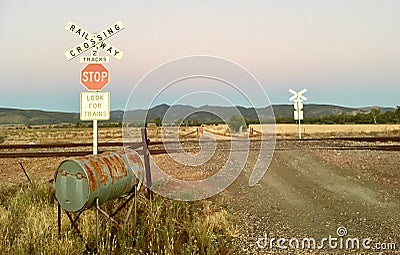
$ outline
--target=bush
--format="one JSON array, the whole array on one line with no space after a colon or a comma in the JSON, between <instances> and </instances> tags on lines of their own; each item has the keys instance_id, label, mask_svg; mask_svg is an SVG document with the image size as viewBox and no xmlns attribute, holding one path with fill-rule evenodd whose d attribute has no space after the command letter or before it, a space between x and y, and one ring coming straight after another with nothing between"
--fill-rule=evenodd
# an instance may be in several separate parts
<instances>
[{"instance_id":1,"label":"bush","mask_svg":"<svg viewBox=\"0 0 400 255\"><path fill-rule=\"evenodd\" d=\"M246 122L243 116L231 116L228 120L227 124L228 124L231 134L233 132L239 132L241 129L241 127L247 127Z\"/></svg>"}]
</instances>

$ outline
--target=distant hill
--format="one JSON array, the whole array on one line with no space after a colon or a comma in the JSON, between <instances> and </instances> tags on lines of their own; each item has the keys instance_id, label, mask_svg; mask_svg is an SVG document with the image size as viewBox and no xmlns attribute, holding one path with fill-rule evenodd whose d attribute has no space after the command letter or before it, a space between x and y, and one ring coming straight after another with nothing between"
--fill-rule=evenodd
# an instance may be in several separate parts
<instances>
[{"instance_id":1,"label":"distant hill","mask_svg":"<svg viewBox=\"0 0 400 255\"><path fill-rule=\"evenodd\" d=\"M74 113L54 112L38 110L28 110L16 109L0 108L0 124L23 124L30 125L53 124L57 124L66 122L70 123L74 123L79 122L79 114Z\"/></svg>"},{"instance_id":2,"label":"distant hill","mask_svg":"<svg viewBox=\"0 0 400 255\"><path fill-rule=\"evenodd\" d=\"M73 123L81 123L79 113L63 112L57 112L38 110L26 110L20 109L0 108L0 125L14 124L19 125L43 125L50 124ZM123 111L113 111L109 114L111 115L110 122L120 122L123 116Z\"/></svg>"},{"instance_id":3,"label":"distant hill","mask_svg":"<svg viewBox=\"0 0 400 255\"><path fill-rule=\"evenodd\" d=\"M161 118L165 122L175 122L179 120L190 119L195 119L200 122L212 122L227 119L231 116L238 115L238 111L249 120L253 120L257 118L257 112L261 119L267 121L272 119L271 106L264 108L252 108L240 107L204 106L196 108L191 106L177 105L171 107L165 104L154 107L147 111L143 109L129 111L125 114L128 120L134 122L142 122L146 118L150 122L157 118ZM14 124L21 125L39 125L69 123L82 123L79 118L79 113L54 112L50 111L0 108L0 125ZM357 108L352 108L332 105L312 104L306 104L304 107L304 115L308 117L314 117L335 116L343 113L348 114L366 113L375 108L380 109L382 113L396 110L393 108L371 107ZM276 118L293 117L293 105L273 105L273 111ZM109 122L122 122L124 111L118 110L110 113L111 117Z\"/></svg>"}]
</instances>

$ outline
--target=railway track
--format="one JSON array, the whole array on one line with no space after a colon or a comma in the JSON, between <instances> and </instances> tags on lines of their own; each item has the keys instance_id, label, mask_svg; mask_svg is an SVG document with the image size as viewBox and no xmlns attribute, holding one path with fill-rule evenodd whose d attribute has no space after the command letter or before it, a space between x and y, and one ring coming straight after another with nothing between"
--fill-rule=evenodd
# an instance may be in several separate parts
<instances>
[{"instance_id":1,"label":"railway track","mask_svg":"<svg viewBox=\"0 0 400 255\"><path fill-rule=\"evenodd\" d=\"M0 145L0 158L18 158L25 157L29 158L46 157L68 157L83 156L92 154L92 143L55 143L51 144L32 144ZM347 144L321 145L315 144L306 148L308 150L363 150L396 151L400 151L400 144L390 144L393 143L400 143L400 137L346 137L342 138L305 139L300 141L296 139L277 139L277 145L274 150L286 150L295 149L295 147L289 148L278 145L283 142L294 142L300 146L309 144L314 142L343 142L347 141L356 142L366 142L370 144L366 145L351 145ZM129 146L135 149L139 149L138 152L141 153L140 148L142 143L137 143L125 144L121 142L112 142L110 143L99 143L99 153L105 152L107 148L121 148L125 146ZM150 142L149 147L151 154L164 154L168 151L162 146L163 142ZM198 144L198 141L194 140L188 140L183 143L190 144ZM184 149L170 149L169 152L182 152ZM221 151L231 151L231 148L217 148ZM253 142L261 141L256 139L250 140ZM179 143L177 142L169 141L164 143ZM257 148L252 147L251 150L257 150ZM228 143L230 141L222 141Z\"/></svg>"}]
</instances>

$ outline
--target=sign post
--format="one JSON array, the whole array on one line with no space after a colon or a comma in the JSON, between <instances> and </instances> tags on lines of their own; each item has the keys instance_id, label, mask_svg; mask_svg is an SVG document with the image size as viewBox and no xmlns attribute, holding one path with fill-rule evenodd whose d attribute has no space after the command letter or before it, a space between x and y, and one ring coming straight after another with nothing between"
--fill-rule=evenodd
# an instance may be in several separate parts
<instances>
[{"instance_id":1,"label":"sign post","mask_svg":"<svg viewBox=\"0 0 400 255\"><path fill-rule=\"evenodd\" d=\"M93 155L97 155L98 153L98 124L97 120L93 120Z\"/></svg>"},{"instance_id":2,"label":"sign post","mask_svg":"<svg viewBox=\"0 0 400 255\"><path fill-rule=\"evenodd\" d=\"M299 139L302 139L301 130L301 119L302 121L304 116L303 111L303 101L306 101L307 99L308 98L303 95L306 91L307 93L307 89L304 89L298 92L295 91L291 89L288 91L294 95L288 99L294 102L294 119L297 120L298 120L298 129Z\"/></svg>"},{"instance_id":3,"label":"sign post","mask_svg":"<svg viewBox=\"0 0 400 255\"><path fill-rule=\"evenodd\" d=\"M98 51L102 50L120 61L124 55L122 51L108 43L104 41L124 29L123 24L119 21L97 33L91 33L87 30L69 21L64 28L68 31L85 40L64 53L68 61L91 49L91 56L80 57L80 62L88 64L80 71L80 82L89 92L81 92L80 105L80 119L83 121L93 121L93 155L97 155L98 151L98 120L110 120L110 92L99 92L109 83L110 75L110 71L102 64L109 62L109 56L99 56Z\"/></svg>"}]
</instances>

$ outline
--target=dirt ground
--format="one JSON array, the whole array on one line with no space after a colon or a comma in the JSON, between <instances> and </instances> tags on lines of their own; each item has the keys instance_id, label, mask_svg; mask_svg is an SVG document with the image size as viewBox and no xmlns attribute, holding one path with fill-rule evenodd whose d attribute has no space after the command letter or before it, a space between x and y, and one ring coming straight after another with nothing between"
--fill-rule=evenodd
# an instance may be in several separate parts
<instances>
[{"instance_id":1,"label":"dirt ground","mask_svg":"<svg viewBox=\"0 0 400 255\"><path fill-rule=\"evenodd\" d=\"M238 231L233 241L235 246L234 254L321 254L322 250L302 249L282 249L276 246L261 248L256 243L267 234L269 240L283 238L290 239L315 238L318 242L323 238L338 238L337 229L344 226L348 233L342 238L372 238L371 245L382 244L396 244L392 249L383 250L384 254L393 254L400 251L400 151L350 150L334 150L330 142L283 140L277 142L273 159L269 168L264 177L253 187L248 187L248 180L257 156L256 151L252 151L244 171L231 186L216 198L238 218ZM14 159L0 158L0 185L7 185L27 181L19 163L23 164L31 178L39 179L45 182L52 178L57 167L65 158L20 158ZM200 179L205 178L225 162L225 155L216 154L207 164L213 171L207 173L198 168L193 174ZM364 254L379 254L378 250L348 249L332 249L324 245L323 254ZM189 177L193 169L177 166L173 169ZM160 155L155 157L168 166L172 164L166 156ZM228 142L224 141L221 148ZM338 147L337 140L334 145Z\"/></svg>"},{"instance_id":2,"label":"dirt ground","mask_svg":"<svg viewBox=\"0 0 400 255\"><path fill-rule=\"evenodd\" d=\"M248 187L247 183L251 168L248 167L232 186L227 189L224 194L227 198L227 203L239 217L239 232L236 240L238 246L236 254L273 253L287 254L288 250L276 248L270 249L269 243L265 249L262 242L260 248L256 242L267 234L269 242L272 238L296 238L300 240L312 237L317 241L330 236L338 238L336 230L340 227L345 227L348 234L344 237L359 238L371 238L373 244L390 243L396 243L396 251L400 253L400 189L398 185L400 178L400 152L389 152L361 150L320 150L310 149L310 145L306 143L289 143L278 145L281 149L276 150L271 164L266 174L258 184L253 187ZM344 254L350 250L331 249L325 245L324 254ZM292 254L316 254L322 252L308 249L294 249ZM352 252L369 252L366 254L377 254L378 250L356 250ZM385 250L386 254L394 254L394 250Z\"/></svg>"}]
</instances>

